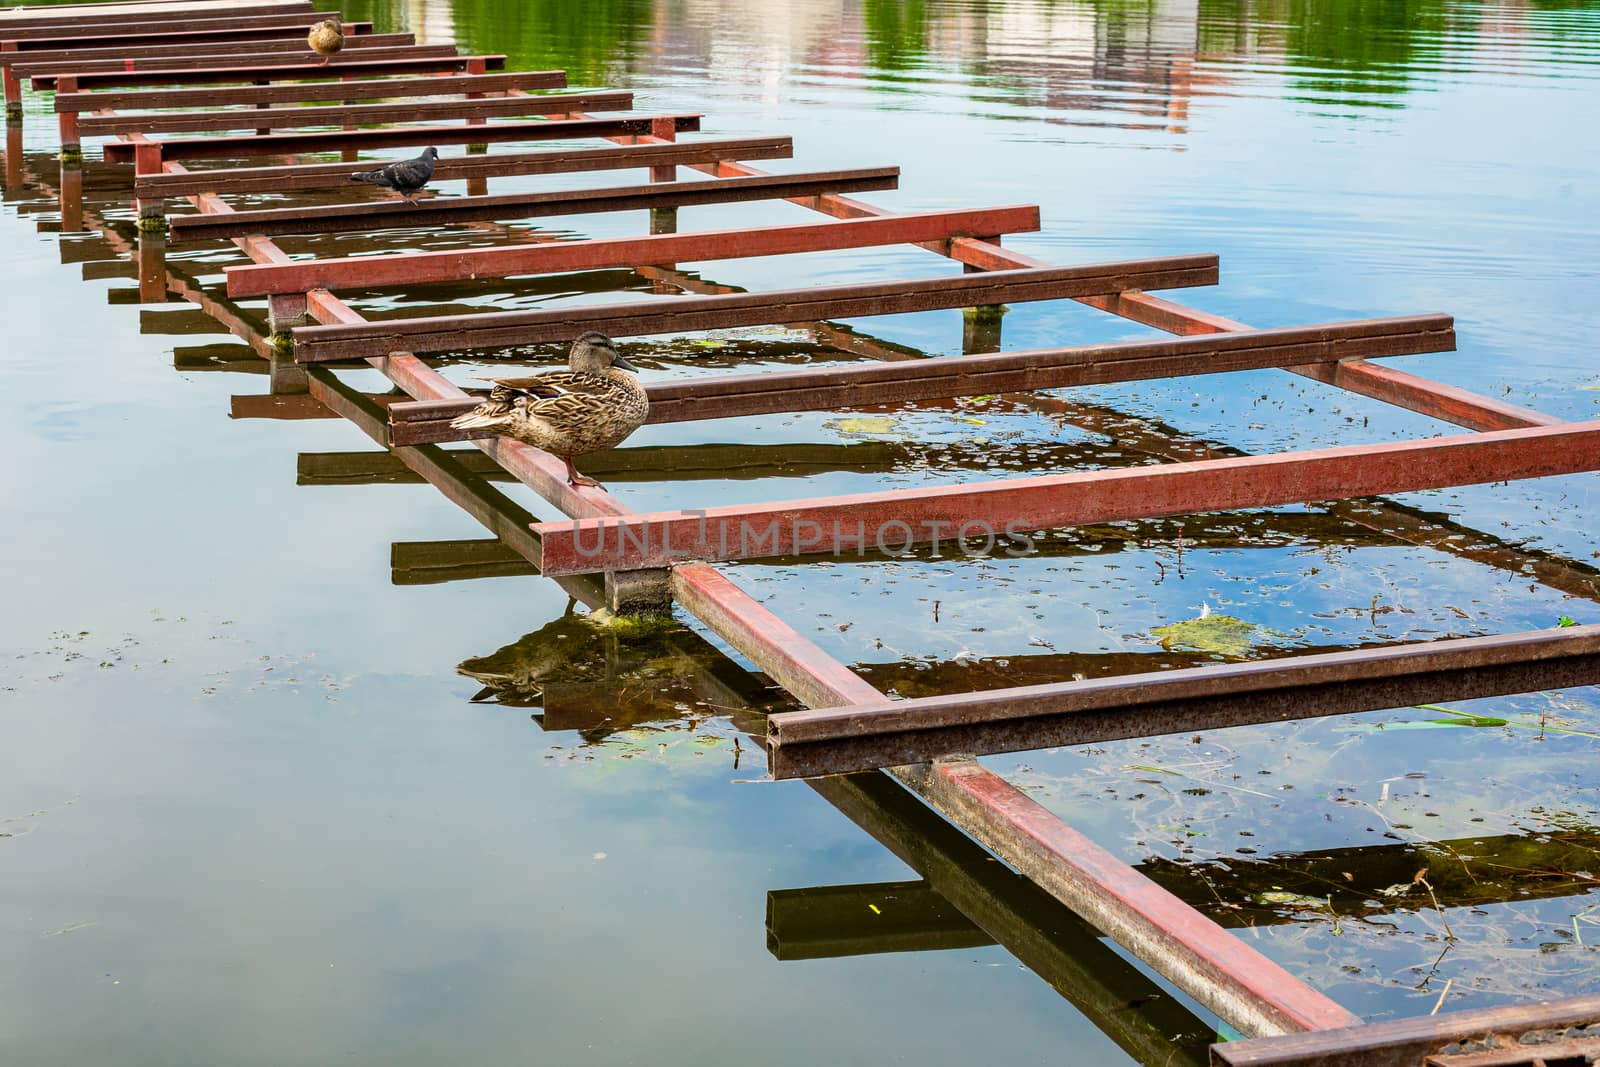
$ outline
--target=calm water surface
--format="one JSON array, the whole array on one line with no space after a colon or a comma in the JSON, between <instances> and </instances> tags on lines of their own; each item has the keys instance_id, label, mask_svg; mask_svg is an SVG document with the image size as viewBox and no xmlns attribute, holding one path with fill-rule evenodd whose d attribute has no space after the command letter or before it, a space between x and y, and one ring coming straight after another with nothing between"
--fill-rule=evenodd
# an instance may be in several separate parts
<instances>
[{"instance_id":1,"label":"calm water surface","mask_svg":"<svg viewBox=\"0 0 1600 1067\"><path fill-rule=\"evenodd\" d=\"M872 790L771 783L729 712L782 701L690 628L633 637L600 633L451 504L338 421L261 419L262 365L191 304L134 307L126 178L87 152L88 232L61 234L49 98L34 93L0 208L0 438L9 457L0 732L0 1053L17 1064L1005 1062L1199 1062L1214 1027L950 835ZM642 110L704 112L712 136L793 133L797 152L773 171L901 164L901 189L863 198L906 210L1039 202L1045 228L1006 243L1057 263L1216 251L1223 283L1176 297L1262 327L1440 309L1457 315L1461 350L1394 364L1572 419L1596 418L1600 192L1592 130L1600 65L1600 6L1579 3L1061 2L424 1L346 4L349 15L571 73L572 85L633 88ZM1594 990L1600 939L1600 712L1588 690L991 759L991 766L1306 979L1370 1018L1461 1008ZM1592 476L1407 495L1404 511L1295 509L1059 532L1031 559L751 563L728 572L880 688L915 695L1284 653L1597 621ZM634 509L809 495L1435 434L1443 425L1273 371L897 410L651 427L594 467ZM911 248L690 265L705 281L754 289L950 273L952 264ZM361 296L368 314L605 301L650 283L623 271ZM632 344L652 379L848 358L781 329ZM1001 336L1007 349L1149 335L1146 329L1069 303L1013 308ZM297 256L451 247L495 238L479 230L284 239ZM958 312L859 320L854 328L922 353L962 351ZM786 204L685 209L683 230L804 220ZM230 247L175 251L174 268L216 293ZM551 219L556 236L640 233L640 217ZM628 172L497 182L497 189L619 184ZM517 485L486 487L508 516L543 506ZM1381 533L1421 514L1443 550ZM1205 616L1239 619L1220 633L1162 629ZM1553 589L1530 550L1571 561ZM963 900L981 929L919 879ZM1410 883L1423 867L1442 907Z\"/></svg>"}]
</instances>

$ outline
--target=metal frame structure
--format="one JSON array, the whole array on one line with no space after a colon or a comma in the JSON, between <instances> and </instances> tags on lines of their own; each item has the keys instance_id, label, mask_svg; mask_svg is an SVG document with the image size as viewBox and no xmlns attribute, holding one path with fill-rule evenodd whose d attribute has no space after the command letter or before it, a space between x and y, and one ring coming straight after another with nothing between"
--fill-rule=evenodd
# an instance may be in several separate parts
<instances>
[{"instance_id":1,"label":"metal frame structure","mask_svg":"<svg viewBox=\"0 0 1600 1067\"><path fill-rule=\"evenodd\" d=\"M727 531L768 520L791 524L793 555L872 543L897 521L1048 527L1319 500L1600 469L1600 424L1566 422L1371 362L1373 358L1454 348L1452 321L1431 315L1260 331L1150 295L1147 289L1215 283L1215 255L1062 268L1005 249L1000 236L1039 228L1035 206L896 215L843 194L895 185L897 167L777 177L746 162L791 154L786 137L675 144L699 115L593 118L591 110L632 107L630 93L532 94L566 86L561 72L487 73L505 60L373 36L326 67L293 57L314 5L308 0L271 0L252 7L135 1L0 14L0 50L8 117L19 117L23 81L55 90L64 160L89 136L108 137L106 161L132 161L142 237L135 256L141 296L159 301L175 290L244 338L267 362L275 405L307 415L319 407L349 419L577 598L619 610L657 609L671 599L811 710L772 715L764 732L778 776L880 769L1008 865L1254 1041L1211 1050L1217 1064L1339 1062L1327 1050L1388 1049L1397 1065L1449 1053L1441 1036L1600 1018L1600 1003L1439 1016L1433 1028L1368 1026L978 764L971 754L1409 704L1424 695L1477 695L1600 682L1600 627L1581 627L896 702L761 605L708 561L778 554L729 542ZM497 474L528 485L569 518L536 524L435 443L463 438L447 422L473 400L421 355L567 338L586 327L624 336L771 323L804 323L835 348L885 361L873 365L652 386L653 421L811 410L1275 366L1473 430L1467 435L1272 456L1180 455L1161 465L737 508L638 515L604 490L569 488L559 460L500 437L471 440ZM625 267L682 296L674 300L369 322L333 289L489 278ZM650 236L343 261L291 259L270 239L278 233L342 231L648 207ZM221 194L326 188L342 182L348 166L319 164L188 171L179 160L389 147L466 143L469 156L441 159L437 181L468 180L469 195L424 202L236 211ZM908 243L963 264L966 274L822 289L740 294L702 285L672 269L672 263ZM1178 340L998 353L999 304L1065 298L1177 335ZM271 337L257 333L236 311L165 269L165 203L184 199L198 211L171 218L172 239L227 238L253 262L227 271L231 297L267 297ZM970 308L968 356L910 361L825 320L936 308ZM782 198L839 221L746 230L676 233L679 205ZM648 167L651 185L491 198L491 176ZM848 814L889 779L878 772L811 783ZM373 366L411 399L365 397L319 364ZM613 144L501 156L479 155L490 142L603 137ZM1600 600L1592 571L1540 557L1536 577ZM1385 536L1439 544L1437 533L1402 509L1382 504ZM82 225L81 170L63 167L63 228ZM447 120L458 124L294 132L300 126L349 125L379 116L390 123ZM1480 558L1520 568L1529 554L1491 545ZM254 104L256 112L128 112L127 108L212 108ZM242 128L253 135L156 139L152 135ZM7 138L7 183L20 165L20 136ZM615 534L598 555L579 550L597 532ZM355 101L426 98L429 102L392 107ZM1358 506L1340 504L1335 513L1361 523ZM655 531L680 553L647 547ZM708 179L676 183L680 165Z\"/></svg>"}]
</instances>

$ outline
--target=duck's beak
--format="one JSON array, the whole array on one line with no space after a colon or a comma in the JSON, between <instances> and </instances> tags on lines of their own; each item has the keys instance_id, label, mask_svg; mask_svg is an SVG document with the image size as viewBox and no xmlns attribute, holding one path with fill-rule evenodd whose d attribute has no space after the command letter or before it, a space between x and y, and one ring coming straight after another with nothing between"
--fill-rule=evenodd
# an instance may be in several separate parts
<instances>
[{"instance_id":1,"label":"duck's beak","mask_svg":"<svg viewBox=\"0 0 1600 1067\"><path fill-rule=\"evenodd\" d=\"M628 371L636 373L640 373L640 368L633 364L619 353L615 353L613 361L613 365Z\"/></svg>"}]
</instances>

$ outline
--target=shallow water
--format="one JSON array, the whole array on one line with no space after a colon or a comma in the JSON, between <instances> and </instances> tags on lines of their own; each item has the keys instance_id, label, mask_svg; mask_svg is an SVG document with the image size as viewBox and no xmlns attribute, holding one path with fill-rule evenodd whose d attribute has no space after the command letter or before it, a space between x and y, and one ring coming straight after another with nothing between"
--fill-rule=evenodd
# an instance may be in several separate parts
<instances>
[{"instance_id":1,"label":"shallow water","mask_svg":"<svg viewBox=\"0 0 1600 1067\"><path fill-rule=\"evenodd\" d=\"M9 760L0 799L0 1048L13 1063L817 1062L1015 1060L1098 1063L1199 1051L1210 1031L1059 915L922 822L922 871L951 894L971 879L989 935L909 880L918 876L841 811L888 835L894 798L760 782L764 767L727 712L778 701L691 630L631 639L600 635L457 508L340 422L243 418L268 384L246 350L186 304L138 309L114 245L132 238L124 183L88 153L89 233L60 235L48 97L29 96L22 181L8 177L0 220L6 358L0 365L0 438L11 457L0 723ZM1215 250L1223 283L1174 297L1258 326L1440 310L1457 315L1461 349L1394 365L1570 418L1594 418L1600 385L1591 351L1600 209L1590 115L1600 61L1600 7L1578 4L695 2L423 2L346 5L347 14L508 55L510 68L566 67L573 85L633 88L641 111L703 111L709 136L793 133L797 152L773 171L900 164L901 189L861 198L904 209L1038 202L1045 227L1006 244L1059 263ZM1593 989L1600 913L1595 696L1586 691L1474 702L1470 727L1421 709L990 759L992 766L1321 989L1369 1018L1459 1008ZM1591 475L1397 497L1410 511L1290 509L1058 532L1035 558L742 563L727 572L879 687L908 696L1208 662L1218 653L1162 642L1158 630L1209 613L1243 620L1230 654L1267 655L1596 621ZM1010 397L844 418L838 413L650 427L595 469L635 509L811 495L1443 433L1444 425L1273 371L1076 390L1041 405ZM949 262L910 248L686 265L710 282L754 288L951 273ZM785 330L747 330L631 347L654 378L850 358ZM412 315L431 305L537 306L651 287L625 271L362 296L363 311ZM1144 336L1150 331L1074 304L1018 305L1002 325L1006 349ZM856 330L930 354L963 350L958 312L854 321ZM325 255L479 243L483 230L284 239L291 253ZM683 210L683 230L806 220L799 208L758 204ZM543 232L605 236L640 232L637 214L550 219ZM201 244L171 258L214 290L236 252ZM632 181L604 173L499 183L496 190ZM1384 536L1420 512L1441 551ZM498 483L507 511L549 512L520 486ZM1572 559L1553 589L1530 550ZM1024 969L993 934L1033 946ZM1411 881L1424 866L1442 909ZM1009 913L1044 931L1018 941Z\"/></svg>"}]
</instances>

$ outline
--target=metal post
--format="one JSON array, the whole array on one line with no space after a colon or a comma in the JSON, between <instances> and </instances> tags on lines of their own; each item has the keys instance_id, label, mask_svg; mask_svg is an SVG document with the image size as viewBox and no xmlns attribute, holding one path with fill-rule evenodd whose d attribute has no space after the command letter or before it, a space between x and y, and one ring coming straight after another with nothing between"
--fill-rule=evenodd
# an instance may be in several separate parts
<instances>
[{"instance_id":1,"label":"metal post","mask_svg":"<svg viewBox=\"0 0 1600 1067\"><path fill-rule=\"evenodd\" d=\"M135 198L138 217L138 226L141 231L164 231L166 227L164 198ZM162 150L159 142L139 141L134 144L135 176L162 173Z\"/></svg>"},{"instance_id":2,"label":"metal post","mask_svg":"<svg viewBox=\"0 0 1600 1067\"><path fill-rule=\"evenodd\" d=\"M61 111L58 116L60 141L59 158L63 161L75 161L81 159L82 154L78 126L78 113L74 111ZM57 79L57 94L77 92L77 79L68 74Z\"/></svg>"}]
</instances>

